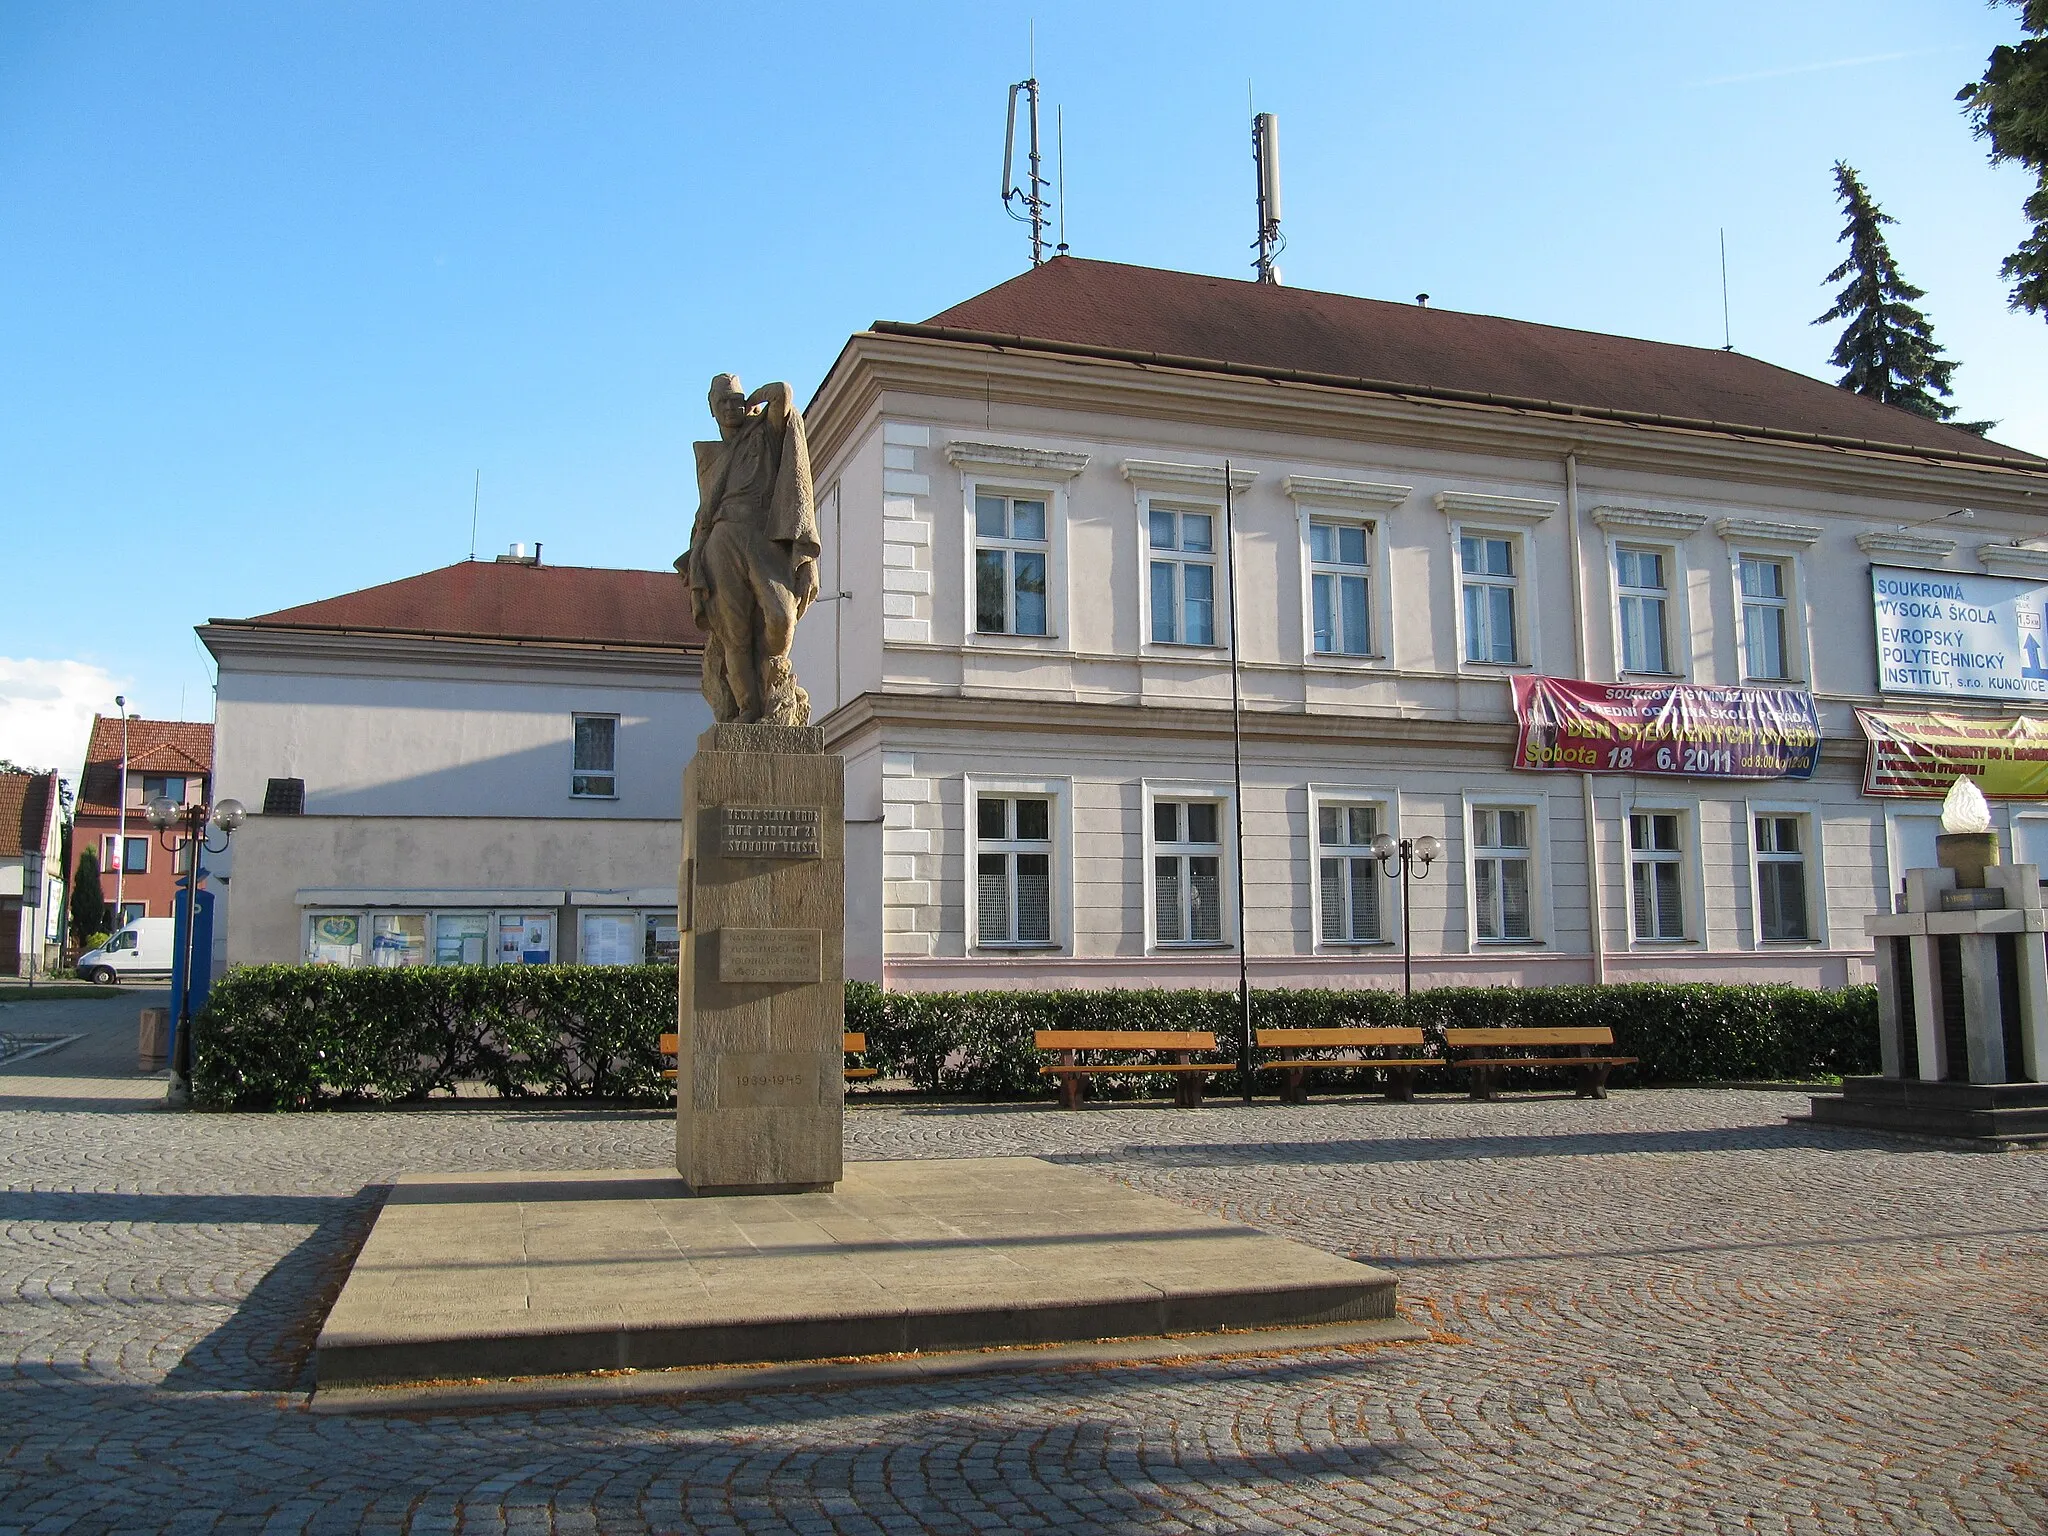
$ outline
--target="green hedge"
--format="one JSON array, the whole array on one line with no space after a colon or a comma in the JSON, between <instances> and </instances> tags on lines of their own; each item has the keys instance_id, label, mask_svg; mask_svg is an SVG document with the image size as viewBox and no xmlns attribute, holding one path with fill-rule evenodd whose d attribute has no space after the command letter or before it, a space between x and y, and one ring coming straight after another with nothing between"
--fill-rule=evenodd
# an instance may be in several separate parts
<instances>
[{"instance_id":1,"label":"green hedge","mask_svg":"<svg viewBox=\"0 0 2048 1536\"><path fill-rule=\"evenodd\" d=\"M236 967L216 984L193 1032L193 1087L196 1101L211 1108L307 1108L323 1102L411 1101L453 1091L457 1082L484 1083L500 1094L661 1101L668 1095L658 1035L675 1027L677 978L674 967L479 967L364 969L303 966Z\"/></svg>"},{"instance_id":2,"label":"green hedge","mask_svg":"<svg viewBox=\"0 0 2048 1536\"><path fill-rule=\"evenodd\" d=\"M674 1027L674 968L518 967L384 970L279 965L235 969L217 984L194 1033L194 1094L208 1107L304 1108L327 1102L416 1101L466 1082L486 1085L502 1095L666 1101L658 1036ZM1408 1007L1390 990L1259 990L1252 995L1255 1027L1326 1027L1414 1022L1440 1050L1443 1028L1608 1024L1622 1052L1641 1062L1614 1075L1616 1084L1718 1080L1810 1080L1878 1071L1874 987L1818 991L1791 986L1624 985L1539 988L1446 988L1418 992ZM1234 993L1197 990L1073 990L1046 992L885 993L871 982L847 984L845 1028L868 1035L867 1062L929 1094L1010 1100L1051 1094L1031 1037L1039 1029L1198 1029L1214 1031L1234 1051L1239 1013ZM1161 1092L1157 1078L1097 1078L1095 1088L1109 1097ZM1425 1091L1462 1087L1460 1076L1440 1068L1420 1075ZM1369 1086L1371 1074L1327 1074L1325 1089ZM1241 1091L1235 1073L1214 1080L1218 1094Z\"/></svg>"}]
</instances>

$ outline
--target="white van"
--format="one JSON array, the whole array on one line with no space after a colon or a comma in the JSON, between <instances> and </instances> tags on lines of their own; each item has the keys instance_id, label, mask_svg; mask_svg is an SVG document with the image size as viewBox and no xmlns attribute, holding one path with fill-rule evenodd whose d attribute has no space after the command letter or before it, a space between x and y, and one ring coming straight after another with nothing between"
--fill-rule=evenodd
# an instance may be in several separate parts
<instances>
[{"instance_id":1,"label":"white van","mask_svg":"<svg viewBox=\"0 0 2048 1536\"><path fill-rule=\"evenodd\" d=\"M132 921L110 937L105 944L82 955L76 963L76 972L80 977L102 985L111 984L121 979L148 976L168 976L172 968L174 944L174 920L169 917L145 917Z\"/></svg>"}]
</instances>

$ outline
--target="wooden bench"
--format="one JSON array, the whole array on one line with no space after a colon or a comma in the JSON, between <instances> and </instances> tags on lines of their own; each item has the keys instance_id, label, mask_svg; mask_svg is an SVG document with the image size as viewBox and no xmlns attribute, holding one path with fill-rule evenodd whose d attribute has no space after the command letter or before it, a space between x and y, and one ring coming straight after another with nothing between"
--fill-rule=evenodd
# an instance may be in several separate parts
<instances>
[{"instance_id":1,"label":"wooden bench","mask_svg":"<svg viewBox=\"0 0 2048 1536\"><path fill-rule=\"evenodd\" d=\"M842 1037L844 1052L849 1055L863 1055L866 1049L866 1038L864 1033L845 1032ZM672 1060L679 1051L679 1033L671 1032L660 1035L659 1047L662 1054ZM844 1077L849 1081L873 1078L878 1075L878 1069L864 1065L845 1068ZM662 1072L664 1079L674 1080L677 1071L671 1066Z\"/></svg>"},{"instance_id":2,"label":"wooden bench","mask_svg":"<svg viewBox=\"0 0 2048 1536\"><path fill-rule=\"evenodd\" d=\"M1257 1029L1254 1040L1259 1048L1296 1052L1304 1050L1342 1050L1354 1053L1385 1048L1406 1048L1409 1054L1394 1056L1363 1055L1308 1057L1293 1055L1260 1063L1257 1071L1286 1073L1280 1095L1284 1103L1307 1103L1307 1073L1316 1070L1372 1070L1385 1072L1387 1098L1412 1102L1415 1070L1425 1067L1445 1065L1445 1058L1413 1054L1426 1043L1420 1027L1392 1027Z\"/></svg>"},{"instance_id":3,"label":"wooden bench","mask_svg":"<svg viewBox=\"0 0 2048 1536\"><path fill-rule=\"evenodd\" d=\"M1038 1050L1057 1053L1058 1062L1041 1067L1041 1073L1059 1079L1059 1103L1063 1109L1079 1109L1088 1076L1110 1074L1172 1074L1175 1078L1175 1103L1184 1108L1201 1104L1205 1076L1234 1068L1238 1063L1229 1059L1198 1062L1192 1059L1195 1053L1220 1051L1215 1034L1190 1031L1116 1031L1054 1030L1036 1032L1033 1040ZM1078 1058L1081 1051L1098 1052L1154 1051L1172 1053L1172 1063L1082 1064Z\"/></svg>"},{"instance_id":4,"label":"wooden bench","mask_svg":"<svg viewBox=\"0 0 2048 1536\"><path fill-rule=\"evenodd\" d=\"M1501 1072L1518 1068L1552 1068L1572 1070L1578 1077L1577 1097L1605 1099L1607 1077L1612 1067L1636 1062L1636 1058L1595 1053L1595 1047L1613 1047L1614 1041L1610 1027L1587 1027L1445 1029L1445 1044L1454 1053L1475 1053L1454 1057L1452 1065L1473 1074L1472 1099L1494 1099ZM1538 1051L1568 1047L1576 1048L1572 1054L1502 1055L1503 1050Z\"/></svg>"}]
</instances>

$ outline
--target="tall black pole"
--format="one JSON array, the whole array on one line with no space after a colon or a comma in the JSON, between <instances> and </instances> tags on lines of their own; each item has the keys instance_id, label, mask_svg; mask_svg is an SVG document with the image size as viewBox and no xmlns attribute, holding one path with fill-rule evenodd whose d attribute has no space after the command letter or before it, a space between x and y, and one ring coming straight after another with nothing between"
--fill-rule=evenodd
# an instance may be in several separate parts
<instances>
[{"instance_id":1,"label":"tall black pole","mask_svg":"<svg viewBox=\"0 0 2048 1536\"><path fill-rule=\"evenodd\" d=\"M204 845L203 820L188 818L189 863L185 876L185 906L184 929L181 942L184 958L180 984L173 998L173 1044L172 1065L173 1087L182 1082L189 1087L190 1061L188 1001L193 978L197 883L200 858Z\"/></svg>"},{"instance_id":2,"label":"tall black pole","mask_svg":"<svg viewBox=\"0 0 2048 1536\"><path fill-rule=\"evenodd\" d=\"M1409 896L1410 870L1408 851L1404 846L1402 852L1401 875L1400 883L1401 889L1404 968L1404 1011L1407 1005L1406 1001L1412 994L1412 939Z\"/></svg>"},{"instance_id":3,"label":"tall black pole","mask_svg":"<svg viewBox=\"0 0 2048 1536\"><path fill-rule=\"evenodd\" d=\"M1235 575L1234 514L1231 461L1227 460L1224 469L1226 556L1226 576L1229 586L1229 615L1233 761L1233 802L1235 826L1235 863L1237 946L1239 957L1239 1065L1244 1103L1253 1102L1253 1040L1246 943L1244 818L1242 774L1241 695L1238 634L1238 591Z\"/></svg>"}]
</instances>

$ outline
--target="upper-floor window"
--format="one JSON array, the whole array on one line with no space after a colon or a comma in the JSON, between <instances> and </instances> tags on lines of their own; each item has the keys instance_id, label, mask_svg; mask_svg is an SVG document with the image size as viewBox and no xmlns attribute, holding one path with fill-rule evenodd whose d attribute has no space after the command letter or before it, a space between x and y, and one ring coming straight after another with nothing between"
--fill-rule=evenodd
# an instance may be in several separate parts
<instances>
[{"instance_id":1,"label":"upper-floor window","mask_svg":"<svg viewBox=\"0 0 2048 1536\"><path fill-rule=\"evenodd\" d=\"M1043 636L1048 633L1047 579L1049 556L1047 503L1044 497L1021 497L977 491L975 498L974 568L976 624L977 633Z\"/></svg>"},{"instance_id":2,"label":"upper-floor window","mask_svg":"<svg viewBox=\"0 0 2048 1536\"><path fill-rule=\"evenodd\" d=\"M1639 812L1629 815L1629 851L1633 931L1637 940L1671 940L1685 938L1685 925L1680 813L1673 812Z\"/></svg>"},{"instance_id":3,"label":"upper-floor window","mask_svg":"<svg viewBox=\"0 0 2048 1536\"><path fill-rule=\"evenodd\" d=\"M1336 944L1380 941L1383 937L1379 867L1370 845L1380 830L1378 806L1321 803L1317 810L1317 846L1322 942Z\"/></svg>"},{"instance_id":4,"label":"upper-floor window","mask_svg":"<svg viewBox=\"0 0 2048 1536\"><path fill-rule=\"evenodd\" d=\"M1659 550L1620 546L1615 549L1616 582L1618 587L1622 671L1665 675L1671 672L1668 635L1669 589L1667 556Z\"/></svg>"},{"instance_id":5,"label":"upper-floor window","mask_svg":"<svg viewBox=\"0 0 2048 1536\"><path fill-rule=\"evenodd\" d=\"M1522 807L1474 807L1471 813L1474 932L1482 940L1530 940L1534 934L1531 901L1532 877L1531 809Z\"/></svg>"},{"instance_id":6,"label":"upper-floor window","mask_svg":"<svg viewBox=\"0 0 2048 1536\"><path fill-rule=\"evenodd\" d=\"M1466 533L1459 540L1466 661L1485 663L1514 663L1523 658L1519 633L1519 542L1512 534Z\"/></svg>"},{"instance_id":7,"label":"upper-floor window","mask_svg":"<svg viewBox=\"0 0 2048 1536\"><path fill-rule=\"evenodd\" d=\"M175 803L182 804L186 801L188 779L184 776L168 775L145 775L142 779L142 797L144 806L160 797L168 798Z\"/></svg>"},{"instance_id":8,"label":"upper-floor window","mask_svg":"<svg viewBox=\"0 0 2048 1536\"><path fill-rule=\"evenodd\" d=\"M1052 802L1048 797L981 794L976 797L976 838L975 843L977 944L984 946L1052 944Z\"/></svg>"},{"instance_id":9,"label":"upper-floor window","mask_svg":"<svg viewBox=\"0 0 2048 1536\"><path fill-rule=\"evenodd\" d=\"M1792 677L1789 635L1790 585L1787 560L1744 554L1737 559L1742 612L1743 672L1746 679L1758 681L1783 681Z\"/></svg>"},{"instance_id":10,"label":"upper-floor window","mask_svg":"<svg viewBox=\"0 0 2048 1536\"><path fill-rule=\"evenodd\" d=\"M1215 644L1215 517L1209 513L1153 507L1149 510L1151 640L1155 643L1210 646Z\"/></svg>"},{"instance_id":11,"label":"upper-floor window","mask_svg":"<svg viewBox=\"0 0 2048 1536\"><path fill-rule=\"evenodd\" d=\"M616 755L618 716L577 714L573 718L572 798L616 798Z\"/></svg>"},{"instance_id":12,"label":"upper-floor window","mask_svg":"<svg viewBox=\"0 0 2048 1536\"><path fill-rule=\"evenodd\" d=\"M1221 802L1214 800L1160 800L1153 803L1153 897L1157 943L1222 943L1222 871L1220 826Z\"/></svg>"},{"instance_id":13,"label":"upper-floor window","mask_svg":"<svg viewBox=\"0 0 2048 1536\"><path fill-rule=\"evenodd\" d=\"M1765 941L1808 941L1813 937L1808 905L1803 817L1796 815L1764 814L1754 819L1754 839L1759 910L1759 935Z\"/></svg>"},{"instance_id":14,"label":"upper-floor window","mask_svg":"<svg viewBox=\"0 0 2048 1536\"><path fill-rule=\"evenodd\" d=\"M1370 529L1364 524L1310 519L1309 540L1313 650L1319 654L1362 655L1372 653L1369 594Z\"/></svg>"}]
</instances>

